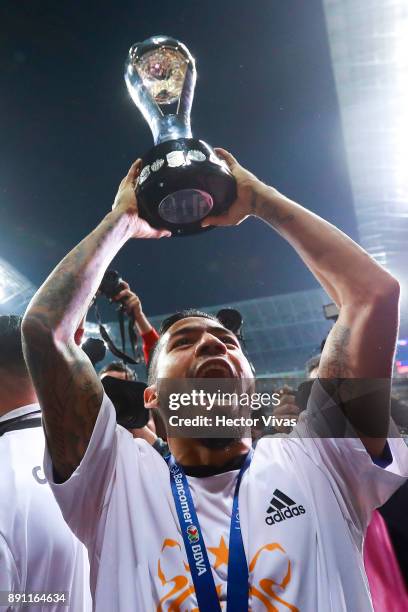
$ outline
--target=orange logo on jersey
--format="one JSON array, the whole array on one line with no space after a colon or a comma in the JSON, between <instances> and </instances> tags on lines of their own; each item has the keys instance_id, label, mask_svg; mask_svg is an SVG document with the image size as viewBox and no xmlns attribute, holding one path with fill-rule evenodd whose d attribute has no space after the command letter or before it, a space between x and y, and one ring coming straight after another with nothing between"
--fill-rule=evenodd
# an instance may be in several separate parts
<instances>
[{"instance_id":1,"label":"orange logo on jersey","mask_svg":"<svg viewBox=\"0 0 408 612\"><path fill-rule=\"evenodd\" d=\"M291 578L291 565L290 560L286 558L286 551L277 543L271 543L261 547L254 556L249 566L250 584L251 582L251 575L254 571L260 557L263 552L276 553L280 556L284 554L284 558L279 559L279 565L283 565L283 570L280 577L259 579L259 586L262 592L253 583L250 587L249 594L262 602L268 612L279 612L282 610L289 610L292 612L299 612L298 608L287 602L277 594L278 592L283 593L290 582ZM275 603L280 604L277 608Z\"/></svg>"},{"instance_id":2,"label":"orange logo on jersey","mask_svg":"<svg viewBox=\"0 0 408 612\"><path fill-rule=\"evenodd\" d=\"M173 584L173 588L164 596L161 598L157 607L157 612L164 612L163 604L168 600L170 604L167 608L168 612L181 612L180 606L195 590L193 585L190 581L191 577L189 565L183 562L185 572L189 574L189 578L187 575L178 575L171 577L166 577L162 569L160 559L158 560L158 576L163 587ZM182 549L181 546L177 541L170 539L165 539L161 551L163 554L165 550L177 547L181 553Z\"/></svg>"},{"instance_id":3,"label":"orange logo on jersey","mask_svg":"<svg viewBox=\"0 0 408 612\"><path fill-rule=\"evenodd\" d=\"M249 595L262 603L266 612L299 612L298 608L284 600L282 596L291 579L291 562L287 557L286 552L281 545L275 542L264 545L257 551L249 565L249 580L250 584ZM161 561L167 561L171 568L175 564L170 562L175 551L184 556L184 547L178 541L171 539L165 539L161 548L162 558L158 560L158 577L164 589L168 585L172 587L160 600L157 607L157 612L186 612L190 595L196 593L192 582L189 564L183 561L183 569L181 574L175 576L165 575ZM251 578L260 558L265 554L271 554L278 555L276 561L275 576L256 580L259 584L255 584ZM219 547L208 547L208 552L214 555L214 567L215 571L222 564L228 565L228 548L223 537L221 537ZM222 583L216 587L219 598L221 594ZM194 607L188 612L199 612L198 608Z\"/></svg>"}]
</instances>

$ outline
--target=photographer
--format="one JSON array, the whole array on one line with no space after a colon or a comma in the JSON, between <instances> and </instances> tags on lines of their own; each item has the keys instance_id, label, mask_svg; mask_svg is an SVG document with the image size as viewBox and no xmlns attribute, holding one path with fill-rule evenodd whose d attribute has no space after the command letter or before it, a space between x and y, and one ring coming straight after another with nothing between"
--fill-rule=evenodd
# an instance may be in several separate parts
<instances>
[{"instance_id":1,"label":"photographer","mask_svg":"<svg viewBox=\"0 0 408 612\"><path fill-rule=\"evenodd\" d=\"M135 293L131 291L129 284L125 281L121 281L121 286L122 288L119 294L112 298L113 301L123 303L126 314L133 320L136 330L142 338L144 359L146 364L148 363L151 352L155 345L159 337L157 332L147 319L143 311L140 299Z\"/></svg>"},{"instance_id":2,"label":"photographer","mask_svg":"<svg viewBox=\"0 0 408 612\"><path fill-rule=\"evenodd\" d=\"M168 455L168 446L163 440L164 428L160 418L144 408L143 394L146 384L137 380L137 374L124 361L128 362L129 356L117 349L102 324L98 310L96 309L101 334L109 348L116 356L121 357L123 361L114 361L103 367L99 374L106 393L113 403L117 417L117 423L125 428L136 438L144 439L156 449L163 456ZM146 364L158 337L157 333L144 315L139 298L131 291L128 283L122 279L117 271L111 269L106 271L99 287L97 295L103 295L112 302L120 304L119 313L119 320L121 328L122 340L124 344L124 313L129 317L129 338L135 353L137 342L136 331L141 335L143 344L143 353ZM102 340L88 339L88 346L81 346L94 365L105 356L106 349ZM160 429L161 438L156 433L156 423ZM117 383L118 379L125 383ZM99 350L102 343L103 351ZM97 353L97 362L95 359Z\"/></svg>"},{"instance_id":3,"label":"photographer","mask_svg":"<svg viewBox=\"0 0 408 612\"><path fill-rule=\"evenodd\" d=\"M169 451L167 445L162 438L157 435L156 428L156 423L153 412L144 408L144 391L147 384L137 381L137 374L129 367L122 362L115 361L108 364L99 372L99 376L105 389L115 408L117 417L117 423L123 426L132 434L134 438L140 438L145 440L151 445L163 456L167 455Z\"/></svg>"},{"instance_id":4,"label":"photographer","mask_svg":"<svg viewBox=\"0 0 408 612\"><path fill-rule=\"evenodd\" d=\"M121 326L122 341L124 344L124 335L123 314L125 313L130 319L130 325L129 330L130 340L134 345L134 349L137 342L137 332L141 335L143 346L143 352L145 363L148 364L150 354L154 347L158 339L158 335L156 331L150 323L143 312L141 302L138 296L130 290L129 284L120 277L118 272L114 270L107 270L104 275L98 290L98 294L102 294L112 302L120 303L119 312L119 318Z\"/></svg>"}]
</instances>

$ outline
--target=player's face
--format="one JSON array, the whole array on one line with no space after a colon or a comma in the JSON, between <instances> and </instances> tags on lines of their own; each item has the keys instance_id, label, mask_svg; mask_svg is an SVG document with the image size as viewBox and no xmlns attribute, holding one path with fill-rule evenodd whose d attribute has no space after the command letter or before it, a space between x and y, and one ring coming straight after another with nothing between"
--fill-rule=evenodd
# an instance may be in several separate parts
<instances>
[{"instance_id":1,"label":"player's face","mask_svg":"<svg viewBox=\"0 0 408 612\"><path fill-rule=\"evenodd\" d=\"M216 321L200 317L189 317L176 322L169 329L161 340L162 344L157 364L157 378L167 379L190 378L220 378L252 379L253 375L247 359L243 353L239 342L235 335Z\"/></svg>"}]
</instances>

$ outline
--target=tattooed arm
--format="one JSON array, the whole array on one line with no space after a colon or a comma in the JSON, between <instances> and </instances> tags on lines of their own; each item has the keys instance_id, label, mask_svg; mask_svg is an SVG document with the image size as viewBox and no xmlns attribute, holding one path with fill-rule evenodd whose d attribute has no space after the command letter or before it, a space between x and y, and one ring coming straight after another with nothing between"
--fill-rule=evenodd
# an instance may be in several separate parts
<instances>
[{"instance_id":1,"label":"tattooed arm","mask_svg":"<svg viewBox=\"0 0 408 612\"><path fill-rule=\"evenodd\" d=\"M232 155L219 148L216 152L224 159L237 180L238 198L225 215L206 218L202 225L235 225L241 223L247 216L254 215L266 222L278 232L293 246L305 263L340 309L339 318L328 337L322 356L319 369L319 378L390 379L398 327L399 284L396 280L345 234L323 219L287 198L275 189L262 183L239 165ZM369 453L375 456L381 454L385 443L384 437L374 437L360 436ZM388 401L383 401L380 413L376 412L376 417L383 420L382 432L386 431L389 418ZM365 410L370 408L366 403Z\"/></svg>"},{"instance_id":2,"label":"tattooed arm","mask_svg":"<svg viewBox=\"0 0 408 612\"><path fill-rule=\"evenodd\" d=\"M110 262L127 240L133 237L141 238L160 237L170 233L153 229L138 216L134 187L140 168L140 161L134 163L121 183L112 210L92 232L61 261L32 299L24 318L22 328L24 353L43 412L44 427L54 468L61 479L67 479L79 464L87 448L101 404L103 393L102 385L85 353L76 345L75 338L77 329L84 316Z\"/></svg>"}]
</instances>

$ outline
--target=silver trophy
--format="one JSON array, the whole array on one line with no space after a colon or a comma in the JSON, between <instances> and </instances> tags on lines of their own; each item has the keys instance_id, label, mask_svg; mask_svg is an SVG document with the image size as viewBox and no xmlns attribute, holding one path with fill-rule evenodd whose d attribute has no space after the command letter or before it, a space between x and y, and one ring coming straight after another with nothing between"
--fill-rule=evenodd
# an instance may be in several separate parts
<instances>
[{"instance_id":1,"label":"silver trophy","mask_svg":"<svg viewBox=\"0 0 408 612\"><path fill-rule=\"evenodd\" d=\"M169 229L173 235L185 235L203 231L200 221L210 214L215 215L224 213L236 197L236 182L224 161L218 158L212 147L203 141L192 137L190 116L197 74L194 60L186 46L173 38L162 36L154 36L131 47L125 67L125 80L129 93L149 125L152 132L155 146L145 154L137 187L139 214L154 227Z\"/></svg>"}]
</instances>

